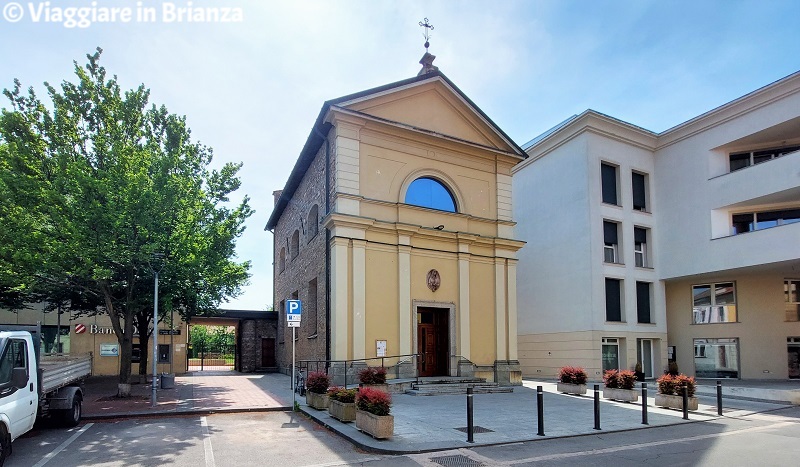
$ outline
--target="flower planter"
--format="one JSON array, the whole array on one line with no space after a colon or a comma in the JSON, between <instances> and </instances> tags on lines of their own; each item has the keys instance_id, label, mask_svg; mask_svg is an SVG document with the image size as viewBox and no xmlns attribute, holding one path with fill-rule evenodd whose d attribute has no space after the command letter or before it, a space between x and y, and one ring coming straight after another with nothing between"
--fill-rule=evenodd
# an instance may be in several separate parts
<instances>
[{"instance_id":1,"label":"flower planter","mask_svg":"<svg viewBox=\"0 0 800 467\"><path fill-rule=\"evenodd\" d=\"M603 388L603 398L608 399L621 401L628 402L637 402L639 396L638 391L632 389L610 388Z\"/></svg>"},{"instance_id":2,"label":"flower planter","mask_svg":"<svg viewBox=\"0 0 800 467\"><path fill-rule=\"evenodd\" d=\"M394 423L394 419L393 415L380 416L361 410L356 410L356 428L378 439L387 439L391 437L393 433Z\"/></svg>"},{"instance_id":3,"label":"flower planter","mask_svg":"<svg viewBox=\"0 0 800 467\"><path fill-rule=\"evenodd\" d=\"M668 395L657 393L655 399L655 405L660 407L671 408L681 410L683 409L683 396ZM688 410L692 410L694 411L698 410L698 399L695 397L688 397Z\"/></svg>"},{"instance_id":4,"label":"flower planter","mask_svg":"<svg viewBox=\"0 0 800 467\"><path fill-rule=\"evenodd\" d=\"M582 395L586 394L587 390L587 386L584 384L574 384L558 382L557 387L558 392L577 395Z\"/></svg>"},{"instance_id":5,"label":"flower planter","mask_svg":"<svg viewBox=\"0 0 800 467\"><path fill-rule=\"evenodd\" d=\"M366 388L370 388L389 393L389 385L386 383L382 384L360 384L360 387Z\"/></svg>"},{"instance_id":6,"label":"flower planter","mask_svg":"<svg viewBox=\"0 0 800 467\"><path fill-rule=\"evenodd\" d=\"M306 401L307 405L314 408L318 410L323 410L328 408L329 402L329 396L326 394L320 394L307 391L306 394Z\"/></svg>"},{"instance_id":7,"label":"flower planter","mask_svg":"<svg viewBox=\"0 0 800 467\"><path fill-rule=\"evenodd\" d=\"M356 419L356 403L346 403L335 400L329 400L328 410L331 416L342 422L350 422Z\"/></svg>"}]
</instances>

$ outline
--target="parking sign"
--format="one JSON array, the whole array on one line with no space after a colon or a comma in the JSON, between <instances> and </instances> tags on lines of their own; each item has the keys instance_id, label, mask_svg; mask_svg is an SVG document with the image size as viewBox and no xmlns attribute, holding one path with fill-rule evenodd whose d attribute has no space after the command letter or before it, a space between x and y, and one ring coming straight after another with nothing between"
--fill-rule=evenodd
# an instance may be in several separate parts
<instances>
[{"instance_id":1,"label":"parking sign","mask_svg":"<svg viewBox=\"0 0 800 467\"><path fill-rule=\"evenodd\" d=\"M301 321L302 311L302 305L300 300L287 300L287 322L289 327L299 327Z\"/></svg>"}]
</instances>

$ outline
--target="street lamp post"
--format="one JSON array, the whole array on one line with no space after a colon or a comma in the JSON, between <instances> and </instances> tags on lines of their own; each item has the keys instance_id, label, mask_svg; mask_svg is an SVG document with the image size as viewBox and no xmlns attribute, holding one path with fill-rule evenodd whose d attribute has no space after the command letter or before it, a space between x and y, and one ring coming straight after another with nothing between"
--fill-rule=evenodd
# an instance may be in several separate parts
<instances>
[{"instance_id":1,"label":"street lamp post","mask_svg":"<svg viewBox=\"0 0 800 467\"><path fill-rule=\"evenodd\" d=\"M163 253L154 253L153 256L154 263L151 267L154 273L154 300L153 323L153 330L152 335L153 339L152 366L152 381L151 406L154 407L157 405L157 363L158 353L157 344L158 332L157 328L158 318L158 305L159 273L163 266Z\"/></svg>"}]
</instances>

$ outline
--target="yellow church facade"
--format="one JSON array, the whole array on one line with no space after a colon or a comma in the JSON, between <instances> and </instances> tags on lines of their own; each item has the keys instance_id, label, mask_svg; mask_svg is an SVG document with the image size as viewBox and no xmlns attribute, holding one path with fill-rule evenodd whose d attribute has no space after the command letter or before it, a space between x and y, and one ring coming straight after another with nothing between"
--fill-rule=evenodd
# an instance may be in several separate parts
<instances>
[{"instance_id":1,"label":"yellow church facade","mask_svg":"<svg viewBox=\"0 0 800 467\"><path fill-rule=\"evenodd\" d=\"M386 366L390 376L475 376L505 384L521 384L517 350L516 252L524 245L513 236L511 168L524 159L525 153L442 73L430 68L414 78L326 102L284 190L276 193L276 207L266 227L274 233L275 273L275 300L279 314L278 360L284 370L291 362L291 332L285 325L285 300L298 299L303 303L304 316L295 341L299 359L322 363L336 379L360 366Z\"/></svg>"}]
</instances>

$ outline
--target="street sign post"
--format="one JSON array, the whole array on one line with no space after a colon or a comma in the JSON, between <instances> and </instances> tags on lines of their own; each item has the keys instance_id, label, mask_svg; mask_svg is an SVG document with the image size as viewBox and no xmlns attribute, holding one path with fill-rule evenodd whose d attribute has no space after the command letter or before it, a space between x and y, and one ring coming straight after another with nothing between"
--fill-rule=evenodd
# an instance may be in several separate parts
<instances>
[{"instance_id":1,"label":"street sign post","mask_svg":"<svg viewBox=\"0 0 800 467\"><path fill-rule=\"evenodd\" d=\"M293 412L296 404L296 389L295 360L295 329L300 326L302 314L302 304L300 300L287 300L286 304L287 316L287 325L292 328L292 387L293 401L292 408Z\"/></svg>"}]
</instances>

